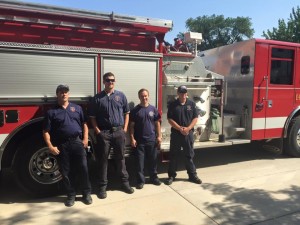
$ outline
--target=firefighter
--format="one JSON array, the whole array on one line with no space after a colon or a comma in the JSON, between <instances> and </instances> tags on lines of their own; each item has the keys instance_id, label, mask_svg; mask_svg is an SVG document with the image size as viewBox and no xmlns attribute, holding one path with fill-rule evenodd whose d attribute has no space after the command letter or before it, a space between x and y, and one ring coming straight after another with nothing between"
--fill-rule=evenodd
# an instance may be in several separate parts
<instances>
[{"instance_id":1,"label":"firefighter","mask_svg":"<svg viewBox=\"0 0 300 225\"><path fill-rule=\"evenodd\" d=\"M187 46L182 40L183 39L178 38L174 38L174 46L171 46L171 50L173 50L181 52L189 52L189 50Z\"/></svg>"},{"instance_id":2,"label":"firefighter","mask_svg":"<svg viewBox=\"0 0 300 225\"><path fill-rule=\"evenodd\" d=\"M146 89L140 89L138 92L138 96L140 100L140 104L133 108L130 113L130 135L131 145L135 150L137 173L137 189L142 189L145 183L144 168L145 159L149 160L148 161L148 166L150 178L150 182L158 186L162 184L157 175L157 147L160 146L161 142L160 121L161 117L157 109L153 106L149 104L149 91Z\"/></svg>"},{"instance_id":3,"label":"firefighter","mask_svg":"<svg viewBox=\"0 0 300 225\"><path fill-rule=\"evenodd\" d=\"M108 182L107 178L108 160L111 147L113 147L117 169L117 171L121 178L122 185L121 187L123 191L131 195L135 190L129 185L129 176L126 167L124 154L126 134L129 120L129 112L130 112L126 97L124 93L114 89L115 83L115 75L110 72L103 74L104 90L94 96L93 102L91 106L90 114L91 122L95 132L97 140L97 146L95 150L95 154L98 161L99 171L99 191L97 195L98 198L103 199L107 197L106 189Z\"/></svg>"},{"instance_id":4,"label":"firefighter","mask_svg":"<svg viewBox=\"0 0 300 225\"><path fill-rule=\"evenodd\" d=\"M73 103L69 102L69 87L66 85L59 85L56 90L57 100L57 105L52 109L48 110L44 120L43 135L45 141L49 149L51 154L56 155L62 176L63 176L63 181L67 194L67 198L65 202L66 207L70 207L74 205L76 194L75 185L75 172L77 173L82 187L83 201L87 205L92 204L91 192L91 188L88 171L86 152L85 148L87 148L88 142L88 129L86 119L80 106Z\"/></svg>"},{"instance_id":5,"label":"firefighter","mask_svg":"<svg viewBox=\"0 0 300 225\"><path fill-rule=\"evenodd\" d=\"M193 161L194 153L193 145L194 141L193 135L194 127L197 121L198 116L195 103L187 98L187 91L188 91L186 86L178 86L177 92L178 98L173 102L169 104L167 115L168 121L171 126L171 130L170 149L169 156L170 158L168 170L168 179L166 180L166 184L169 185L175 180L177 167L177 157L180 152L181 148L183 148L185 166L189 177L189 181L194 183L201 184L202 182L197 175L195 166Z\"/></svg>"}]
</instances>

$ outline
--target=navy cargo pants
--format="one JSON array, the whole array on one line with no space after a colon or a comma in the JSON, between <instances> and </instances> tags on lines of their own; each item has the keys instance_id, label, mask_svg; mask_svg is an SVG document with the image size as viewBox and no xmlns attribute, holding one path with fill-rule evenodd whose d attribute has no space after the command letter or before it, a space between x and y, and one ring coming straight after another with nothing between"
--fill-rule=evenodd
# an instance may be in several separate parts
<instances>
[{"instance_id":1,"label":"navy cargo pants","mask_svg":"<svg viewBox=\"0 0 300 225\"><path fill-rule=\"evenodd\" d=\"M58 144L58 149L60 150L60 154L57 156L59 167L60 165L60 171L63 177L63 183L66 190L68 196L76 196L75 182L76 184L76 178L79 178L79 182L81 185L81 190L83 195L91 194L91 188L88 171L86 152L83 145L82 140L78 137L79 138L70 139L65 141Z\"/></svg>"},{"instance_id":2,"label":"navy cargo pants","mask_svg":"<svg viewBox=\"0 0 300 225\"><path fill-rule=\"evenodd\" d=\"M120 128L116 130L102 130L97 136L97 147L95 150L95 154L98 161L99 173L99 182L100 189L105 190L107 186L108 182L107 175L108 163L108 159L111 148L113 146L115 160L117 168L117 172L121 178L121 182L127 186L129 177L128 173L126 169L124 153L125 143L125 137L126 139L125 133L123 129Z\"/></svg>"},{"instance_id":3,"label":"navy cargo pants","mask_svg":"<svg viewBox=\"0 0 300 225\"><path fill-rule=\"evenodd\" d=\"M168 172L168 176L171 177L176 177L177 164L178 156L182 147L184 155L184 161L187 172L189 176L190 177L196 175L196 169L193 161L194 153L193 145L194 141L193 136L193 131L190 131L188 135L185 136L178 132L172 132L171 135L170 146L170 150L169 155L170 153L170 158Z\"/></svg>"}]
</instances>

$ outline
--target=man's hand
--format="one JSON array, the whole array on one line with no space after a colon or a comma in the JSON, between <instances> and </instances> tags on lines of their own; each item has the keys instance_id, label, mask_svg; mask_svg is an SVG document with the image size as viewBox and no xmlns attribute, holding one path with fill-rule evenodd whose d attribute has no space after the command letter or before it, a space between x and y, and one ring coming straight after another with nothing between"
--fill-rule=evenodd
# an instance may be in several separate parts
<instances>
[{"instance_id":1,"label":"man's hand","mask_svg":"<svg viewBox=\"0 0 300 225\"><path fill-rule=\"evenodd\" d=\"M135 148L137 145L137 143L135 139L131 139L131 143L130 141L131 145L131 147Z\"/></svg>"},{"instance_id":2,"label":"man's hand","mask_svg":"<svg viewBox=\"0 0 300 225\"><path fill-rule=\"evenodd\" d=\"M83 142L84 148L86 148L88 147L88 139L83 139L82 144Z\"/></svg>"},{"instance_id":3,"label":"man's hand","mask_svg":"<svg viewBox=\"0 0 300 225\"><path fill-rule=\"evenodd\" d=\"M60 153L60 152L57 147L51 146L53 147L49 147L49 150L51 154L55 155L59 155Z\"/></svg>"},{"instance_id":4,"label":"man's hand","mask_svg":"<svg viewBox=\"0 0 300 225\"><path fill-rule=\"evenodd\" d=\"M189 133L190 129L187 127L181 127L180 131L182 135L187 136Z\"/></svg>"},{"instance_id":5,"label":"man's hand","mask_svg":"<svg viewBox=\"0 0 300 225\"><path fill-rule=\"evenodd\" d=\"M156 144L157 150L160 150L161 149L161 145L162 139L161 137L157 137L156 140Z\"/></svg>"},{"instance_id":6,"label":"man's hand","mask_svg":"<svg viewBox=\"0 0 300 225\"><path fill-rule=\"evenodd\" d=\"M98 128L94 129L95 135L97 135L102 132L99 130L101 129Z\"/></svg>"}]
</instances>

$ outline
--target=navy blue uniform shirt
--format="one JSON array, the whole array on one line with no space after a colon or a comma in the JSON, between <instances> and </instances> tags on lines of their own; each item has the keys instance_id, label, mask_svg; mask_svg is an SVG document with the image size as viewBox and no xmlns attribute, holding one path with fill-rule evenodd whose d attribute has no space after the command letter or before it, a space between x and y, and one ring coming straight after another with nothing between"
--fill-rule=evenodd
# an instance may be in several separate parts
<instances>
[{"instance_id":1,"label":"navy blue uniform shirt","mask_svg":"<svg viewBox=\"0 0 300 225\"><path fill-rule=\"evenodd\" d=\"M135 123L134 130L134 136L137 142L139 143L143 143L155 141L156 137L155 128L155 122L161 119L161 117L157 110L154 106L150 105L146 107L140 106L142 105L138 105L135 107L130 112L130 120Z\"/></svg>"},{"instance_id":2,"label":"navy blue uniform shirt","mask_svg":"<svg viewBox=\"0 0 300 225\"><path fill-rule=\"evenodd\" d=\"M75 137L79 136L81 139L82 135L82 124L87 121L87 120L83 113L81 106L74 104L70 102L65 110L62 106L56 105L53 109L49 109L44 119L44 125L43 129L50 133L51 139L55 143L65 140L69 138Z\"/></svg>"},{"instance_id":3,"label":"navy blue uniform shirt","mask_svg":"<svg viewBox=\"0 0 300 225\"><path fill-rule=\"evenodd\" d=\"M97 126L101 129L109 129L112 127L123 126L124 124L124 114L128 113L129 112L129 108L126 97L122 92L115 90L109 96L104 90L94 96L90 111L90 117L95 117L97 122Z\"/></svg>"},{"instance_id":4,"label":"navy blue uniform shirt","mask_svg":"<svg viewBox=\"0 0 300 225\"><path fill-rule=\"evenodd\" d=\"M198 116L195 103L192 101L188 99L186 101L184 105L182 105L179 101L179 99L176 99L174 102L170 103L169 108L168 106L167 118L173 120L180 126L186 127L189 126L193 119L198 117ZM176 130L177 129L171 128L171 131L180 132Z\"/></svg>"}]
</instances>

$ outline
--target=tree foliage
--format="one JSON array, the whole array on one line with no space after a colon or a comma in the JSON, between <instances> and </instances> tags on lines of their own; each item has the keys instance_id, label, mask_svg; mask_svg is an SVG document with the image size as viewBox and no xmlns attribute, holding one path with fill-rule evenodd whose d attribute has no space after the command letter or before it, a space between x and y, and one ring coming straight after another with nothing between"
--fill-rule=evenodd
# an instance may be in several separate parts
<instances>
[{"instance_id":1,"label":"tree foliage","mask_svg":"<svg viewBox=\"0 0 300 225\"><path fill-rule=\"evenodd\" d=\"M282 19L278 19L278 27L271 30L263 31L263 35L261 35L267 39L277 40L293 42L300 43L300 9L298 5L297 8L293 8L289 18L287 22L286 22Z\"/></svg>"},{"instance_id":2,"label":"tree foliage","mask_svg":"<svg viewBox=\"0 0 300 225\"><path fill-rule=\"evenodd\" d=\"M203 50L209 49L221 46L230 44L248 39L253 37L254 31L251 27L252 26L251 19L248 17L226 18L222 15L214 15L210 16L200 16L194 19L190 17L186 22L186 27L189 31L202 33L203 42L198 47L198 49ZM177 35L180 37L182 34Z\"/></svg>"}]
</instances>

